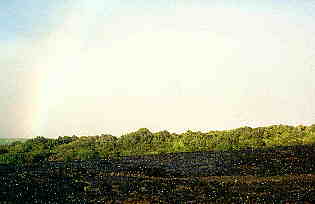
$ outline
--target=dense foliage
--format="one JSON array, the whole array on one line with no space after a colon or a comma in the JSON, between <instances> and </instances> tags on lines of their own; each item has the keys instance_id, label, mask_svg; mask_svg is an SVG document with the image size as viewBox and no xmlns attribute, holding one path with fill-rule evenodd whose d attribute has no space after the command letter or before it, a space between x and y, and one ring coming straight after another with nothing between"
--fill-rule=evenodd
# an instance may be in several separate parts
<instances>
[{"instance_id":1,"label":"dense foliage","mask_svg":"<svg viewBox=\"0 0 315 204\"><path fill-rule=\"evenodd\" d=\"M105 134L94 136L66 136L55 139L48 139L42 136L27 140L25 142L17 141L10 144L0 144L0 163L9 164L28 164L49 161L65 161L78 160L101 159L112 157L151 154L178 152L207 151L216 150L236 150L250 148L264 148L278 146L303 145L315 143L315 124L308 126L297 126L277 125L256 128L244 127L230 130L218 131L210 131L205 133L189 131L181 134L170 133L167 131L162 131L153 133L145 128L117 137L111 135Z\"/></svg>"}]
</instances>

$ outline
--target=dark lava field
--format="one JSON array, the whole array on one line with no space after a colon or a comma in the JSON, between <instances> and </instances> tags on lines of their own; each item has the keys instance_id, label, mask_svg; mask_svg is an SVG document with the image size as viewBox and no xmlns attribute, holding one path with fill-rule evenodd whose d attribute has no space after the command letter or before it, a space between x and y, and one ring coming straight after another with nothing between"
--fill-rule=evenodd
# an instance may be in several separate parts
<instances>
[{"instance_id":1,"label":"dark lava field","mask_svg":"<svg viewBox=\"0 0 315 204\"><path fill-rule=\"evenodd\" d=\"M111 203L251 203L315 203L315 145L302 146L280 147L270 149L230 151L193 152L163 154L147 156L131 156L105 160L62 162L49 162L28 166L18 166L0 165L0 204L9 203Z\"/></svg>"}]
</instances>

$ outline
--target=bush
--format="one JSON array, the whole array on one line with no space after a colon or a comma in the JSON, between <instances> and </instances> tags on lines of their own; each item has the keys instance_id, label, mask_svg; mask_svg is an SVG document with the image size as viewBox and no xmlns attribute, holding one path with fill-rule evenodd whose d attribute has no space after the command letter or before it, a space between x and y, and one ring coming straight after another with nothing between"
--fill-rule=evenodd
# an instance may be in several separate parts
<instances>
[{"instance_id":1,"label":"bush","mask_svg":"<svg viewBox=\"0 0 315 204\"><path fill-rule=\"evenodd\" d=\"M222 131L210 131L207 133L188 131L181 134L170 133L167 131L163 131L152 133L146 128L142 128L134 132L129 133L117 138L111 135L91 136L72 137L66 136L55 139L47 139L43 137L39 137L21 142L17 142L7 145L0 145L0 163L16 164L40 162L43 161L61 161L84 160L125 156L179 152L185 152L215 150L237 150L241 149L296 145L315 143L315 124L310 126L297 126L275 125L267 127L252 128L248 127L243 127L235 129Z\"/></svg>"},{"instance_id":2,"label":"bush","mask_svg":"<svg viewBox=\"0 0 315 204\"><path fill-rule=\"evenodd\" d=\"M25 163L26 163L26 155L22 153L7 153L3 154L0 154L0 163L5 164L10 164L21 165Z\"/></svg>"},{"instance_id":3,"label":"bush","mask_svg":"<svg viewBox=\"0 0 315 204\"><path fill-rule=\"evenodd\" d=\"M9 152L7 148L3 147L0 146L0 154L4 154Z\"/></svg>"}]
</instances>

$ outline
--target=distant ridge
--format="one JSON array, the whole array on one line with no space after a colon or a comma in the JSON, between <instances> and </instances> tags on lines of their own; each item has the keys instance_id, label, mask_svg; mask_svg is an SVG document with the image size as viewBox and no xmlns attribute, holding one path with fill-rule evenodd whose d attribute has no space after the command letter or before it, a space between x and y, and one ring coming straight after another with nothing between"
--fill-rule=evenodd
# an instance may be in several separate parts
<instances>
[{"instance_id":1,"label":"distant ridge","mask_svg":"<svg viewBox=\"0 0 315 204\"><path fill-rule=\"evenodd\" d=\"M27 138L0 138L0 144L12 144L13 142L17 142L18 141L23 142L27 140Z\"/></svg>"}]
</instances>

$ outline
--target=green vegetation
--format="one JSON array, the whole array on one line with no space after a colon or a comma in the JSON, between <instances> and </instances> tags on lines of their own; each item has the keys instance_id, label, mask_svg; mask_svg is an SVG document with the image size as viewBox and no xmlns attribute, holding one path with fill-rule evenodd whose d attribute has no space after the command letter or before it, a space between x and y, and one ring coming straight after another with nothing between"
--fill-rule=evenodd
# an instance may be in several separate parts
<instances>
[{"instance_id":1,"label":"green vegetation","mask_svg":"<svg viewBox=\"0 0 315 204\"><path fill-rule=\"evenodd\" d=\"M28 139L22 138L0 138L0 145L3 144L10 144L14 142L19 141L23 142L27 140Z\"/></svg>"},{"instance_id":2,"label":"green vegetation","mask_svg":"<svg viewBox=\"0 0 315 204\"><path fill-rule=\"evenodd\" d=\"M177 152L207 151L216 150L236 150L250 148L263 148L279 146L302 145L311 144L315 143L315 124L308 126L299 126L275 125L267 127L260 127L256 128L244 127L230 130L218 131L210 131L206 133L189 131L181 134L170 133L167 131L162 131L154 133L145 128L117 137L106 134L99 136L66 136L55 139L49 139L42 137L26 140L25 142L17 141L7 144L0 144L0 163L9 164L29 164L48 161L65 161L78 160L101 159L113 157L150 154L155 154Z\"/></svg>"}]
</instances>

